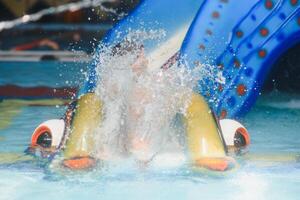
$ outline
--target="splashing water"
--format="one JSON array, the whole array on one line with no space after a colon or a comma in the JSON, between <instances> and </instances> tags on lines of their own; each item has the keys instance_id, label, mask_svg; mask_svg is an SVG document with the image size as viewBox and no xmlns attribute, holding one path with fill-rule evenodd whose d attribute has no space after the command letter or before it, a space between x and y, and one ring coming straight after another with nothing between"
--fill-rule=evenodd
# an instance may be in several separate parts
<instances>
[{"instance_id":1,"label":"splashing water","mask_svg":"<svg viewBox=\"0 0 300 200\"><path fill-rule=\"evenodd\" d=\"M45 9L33 14L28 14L14 20L8 21L4 21L0 22L0 31L4 30L5 29L9 29L19 25L38 20L44 16L47 15L56 14L67 11L76 11L84 8L93 7L99 7L103 10L114 14L117 15L116 11L112 9L107 8L103 6L103 3L111 2L115 2L115 0L83 0L83 1L72 3L67 4L56 7L52 7Z\"/></svg>"},{"instance_id":2,"label":"splashing water","mask_svg":"<svg viewBox=\"0 0 300 200\"><path fill-rule=\"evenodd\" d=\"M122 157L130 155L139 160L150 161L157 154L167 150L171 145L173 149L183 151L183 147L184 129L180 129L174 122L176 118L177 114L184 114L194 88L205 72L205 67L200 65L194 68L190 68L182 61L173 63L170 68L166 69L157 68L153 69L149 69L149 61L143 47L144 42L150 40L156 40L163 41L164 33L161 29L147 34L139 31L130 34L125 38L123 42L112 47L102 45L98 58L97 72L99 79L96 93L102 101L104 105L103 111L104 119L101 123L95 135L96 143L96 157L103 159L110 159L113 157Z\"/></svg>"}]
</instances>

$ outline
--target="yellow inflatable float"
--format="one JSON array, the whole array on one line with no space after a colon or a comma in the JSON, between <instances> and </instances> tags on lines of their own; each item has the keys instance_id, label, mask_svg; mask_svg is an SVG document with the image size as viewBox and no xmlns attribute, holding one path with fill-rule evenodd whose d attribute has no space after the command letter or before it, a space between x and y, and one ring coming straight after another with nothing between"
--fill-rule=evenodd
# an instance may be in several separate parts
<instances>
[{"instance_id":1,"label":"yellow inflatable float","mask_svg":"<svg viewBox=\"0 0 300 200\"><path fill-rule=\"evenodd\" d=\"M63 120L58 121L46 122L39 126L33 133L31 144L33 151L37 149L44 149L54 154L59 152L62 157L62 166L75 170L89 169L96 165L96 159L93 158L93 151L95 147L94 140L94 134L102 119L102 103L98 96L93 93L88 93L81 96L76 102L71 104ZM227 156L227 146L220 128L219 123L203 97L198 94L194 93L191 98L184 117L184 124L186 128L187 154L189 162L195 167L206 168L212 170L222 171L230 169L234 163L233 159ZM234 140L236 136L234 129L228 131L232 135L229 140ZM54 128L54 126L64 126L64 128Z\"/></svg>"},{"instance_id":2,"label":"yellow inflatable float","mask_svg":"<svg viewBox=\"0 0 300 200\"><path fill-rule=\"evenodd\" d=\"M206 102L203 97L198 94L193 94L191 98L191 102L187 109L185 120L187 137L188 149L189 154L192 164L196 165L196 166L208 168L214 170L223 171L229 168L232 159L229 159L226 154L226 146L222 137L222 133L219 130L217 121L213 113Z\"/></svg>"}]
</instances>

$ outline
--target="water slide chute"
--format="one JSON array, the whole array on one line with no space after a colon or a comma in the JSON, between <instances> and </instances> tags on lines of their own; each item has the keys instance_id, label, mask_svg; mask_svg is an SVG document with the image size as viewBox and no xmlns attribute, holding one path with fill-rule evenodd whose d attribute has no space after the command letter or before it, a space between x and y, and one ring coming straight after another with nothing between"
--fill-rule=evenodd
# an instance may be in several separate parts
<instances>
[{"instance_id":1,"label":"water slide chute","mask_svg":"<svg viewBox=\"0 0 300 200\"><path fill-rule=\"evenodd\" d=\"M208 78L205 79L205 84L199 83L198 89L201 94L206 97L214 111L222 118L229 117L240 117L247 113L254 103L260 91L267 74L270 72L272 65L287 49L299 42L300 28L299 11L300 5L299 1L287 0L251 0L246 1L230 0L210 1L206 0L200 8L194 21L188 32L183 44L181 51L189 63L189 67L193 67L200 63L212 66L215 75L221 72L226 81L223 83L216 78L212 79Z\"/></svg>"}]
</instances>

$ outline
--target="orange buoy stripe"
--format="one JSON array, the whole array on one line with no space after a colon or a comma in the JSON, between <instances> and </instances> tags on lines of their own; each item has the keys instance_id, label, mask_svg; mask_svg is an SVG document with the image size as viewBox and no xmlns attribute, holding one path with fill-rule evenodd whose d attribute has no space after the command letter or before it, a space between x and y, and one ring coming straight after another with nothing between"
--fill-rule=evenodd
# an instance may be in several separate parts
<instances>
[{"instance_id":1,"label":"orange buoy stripe","mask_svg":"<svg viewBox=\"0 0 300 200\"><path fill-rule=\"evenodd\" d=\"M37 128L33 134L31 140L31 144L32 146L36 146L37 144L37 140L40 135L46 132L48 132L51 136L52 134L50 130L47 126L41 126Z\"/></svg>"},{"instance_id":2,"label":"orange buoy stripe","mask_svg":"<svg viewBox=\"0 0 300 200\"><path fill-rule=\"evenodd\" d=\"M237 132L241 133L243 137L244 137L246 142L246 146L248 146L250 143L250 136L248 132L245 128L239 127L241 128L238 128L236 132Z\"/></svg>"}]
</instances>

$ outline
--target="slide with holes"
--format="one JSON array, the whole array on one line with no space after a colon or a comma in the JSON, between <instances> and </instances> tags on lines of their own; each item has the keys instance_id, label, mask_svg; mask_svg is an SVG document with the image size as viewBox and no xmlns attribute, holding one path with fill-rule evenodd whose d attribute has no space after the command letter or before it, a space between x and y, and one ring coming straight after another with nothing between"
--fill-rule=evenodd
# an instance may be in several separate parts
<instances>
[{"instance_id":1,"label":"slide with holes","mask_svg":"<svg viewBox=\"0 0 300 200\"><path fill-rule=\"evenodd\" d=\"M230 117L240 117L246 114L253 105L261 89L263 83L268 73L270 73L273 64L285 51L300 41L300 2L296 0L248 0L244 1L234 0L219 0L217 1L205 1L198 12L196 17L191 26L186 37L181 50L181 54L186 55L191 68L199 64L204 64L211 67L214 74L220 74L224 77L222 82L217 77L205 79L205 84L199 83L199 92L209 100L211 106L221 118Z\"/></svg>"}]
</instances>

